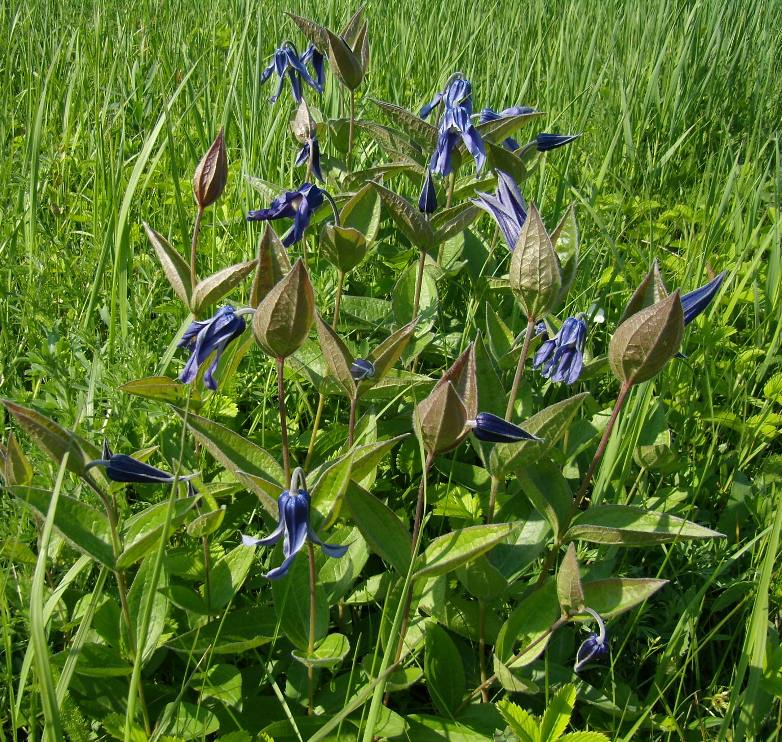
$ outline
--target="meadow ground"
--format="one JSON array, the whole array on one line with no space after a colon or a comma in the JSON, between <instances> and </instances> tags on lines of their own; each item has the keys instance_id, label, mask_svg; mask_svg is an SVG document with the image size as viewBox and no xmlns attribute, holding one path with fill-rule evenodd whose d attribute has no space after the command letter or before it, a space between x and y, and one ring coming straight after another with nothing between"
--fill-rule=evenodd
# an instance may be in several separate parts
<instances>
[{"instance_id":1,"label":"meadow ground","mask_svg":"<svg viewBox=\"0 0 782 742\"><path fill-rule=\"evenodd\" d=\"M528 104L548 113L546 130L583 133L580 139L548 160L523 187L551 226L569 203L575 203L582 233L582 264L566 305L573 313L597 305L608 320L591 331L590 345L603 349L628 297L656 258L670 287L694 288L718 271L727 270L726 288L688 334L682 359L631 399L606 454L596 486L608 497L672 511L726 534L726 540L648 549L591 551L595 574L660 576L672 583L623 623L599 697L578 700L572 728L594 727L617 739L774 739L782 728L782 658L778 548L782 461L778 440L782 424L782 243L780 239L782 3L762 0L749 5L718 0L657 2L406 0L368 3L372 68L357 97L358 116L377 117L369 96L418 110L457 68L473 82L476 108ZM212 270L255 257L258 232L243 216L266 203L247 175L288 187L298 182L288 124L293 107L287 93L272 107L258 75L273 50L285 37L304 44L286 9L338 28L352 10L344 0L282 4L266 2L44 2L0 5L0 282L0 396L34 407L97 443L106 435L117 451L159 446L165 460L178 457L181 428L164 407L119 391L126 381L181 368L163 356L186 314L173 295L143 234L142 220L186 246L192 225L191 172L219 128L225 126L229 165L228 188L204 222L200 259ZM0 739L21 739L15 725L41 729L41 702L32 678L19 698L36 552L36 522L7 491L0 494L1 584ZM272 366L261 354L250 354L227 393L210 402L211 415L273 447L277 433L265 433L267 418L276 419ZM422 355L419 370L437 377L459 344L487 322L482 303L471 300L464 275L440 286L434 329L441 337ZM378 251L348 282L349 296L388 299L400 272L415 256L382 236ZM93 589L98 572L82 576L54 617L52 652L75 630L74 603ZM290 415L294 438L306 435L316 396L300 377ZM674 456L650 469L639 460L638 447L670 429ZM610 407L616 383L604 374L590 382L596 412ZM320 106L326 116L338 116L345 97L330 74ZM53 483L58 469L21 437L39 478ZM388 482L415 479L414 454L396 455ZM334 278L317 259L312 273L320 296L333 296ZM376 163L384 156L369 137L358 135L357 161ZM365 327L370 304L355 298L344 306L349 320ZM74 560L63 559L45 576L47 596ZM429 703L413 691L398 709L414 712ZM489 244L494 226L484 217L474 229ZM525 326L516 309L504 318L515 333ZM339 440L340 427L328 423L323 445ZM542 711L543 691L528 704ZM2 441L14 426L6 415ZM662 414L659 430L646 424Z\"/></svg>"}]
</instances>

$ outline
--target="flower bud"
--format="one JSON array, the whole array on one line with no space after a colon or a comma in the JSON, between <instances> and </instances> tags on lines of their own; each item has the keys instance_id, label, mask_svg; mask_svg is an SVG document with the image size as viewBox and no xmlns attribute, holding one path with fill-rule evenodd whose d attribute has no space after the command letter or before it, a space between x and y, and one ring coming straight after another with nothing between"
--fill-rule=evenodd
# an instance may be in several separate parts
<instances>
[{"instance_id":1,"label":"flower bud","mask_svg":"<svg viewBox=\"0 0 782 742\"><path fill-rule=\"evenodd\" d=\"M448 381L437 385L430 395L417 405L415 412L415 426L428 453L442 453L455 447L464 437L468 431L467 424L468 416L464 405L452 382Z\"/></svg>"},{"instance_id":2,"label":"flower bud","mask_svg":"<svg viewBox=\"0 0 782 742\"><path fill-rule=\"evenodd\" d=\"M559 297L562 284L561 271L558 257L536 207L530 204L530 209L512 254L509 272L510 285L528 317L537 318L541 317L551 310Z\"/></svg>"},{"instance_id":3,"label":"flower bud","mask_svg":"<svg viewBox=\"0 0 782 742\"><path fill-rule=\"evenodd\" d=\"M622 323L633 314L662 300L668 296L668 292L664 284L657 260L655 260L651 268L639 285L632 296L627 305L620 321Z\"/></svg>"},{"instance_id":4,"label":"flower bud","mask_svg":"<svg viewBox=\"0 0 782 742\"><path fill-rule=\"evenodd\" d=\"M636 384L652 378L660 371L668 360L675 355L680 346L684 330L684 320L683 309L677 290L667 298L633 314L618 327L611 338L608 355L612 371L617 378L625 384Z\"/></svg>"},{"instance_id":5,"label":"flower bud","mask_svg":"<svg viewBox=\"0 0 782 742\"><path fill-rule=\"evenodd\" d=\"M288 274L273 287L259 305L253 318L253 333L260 347L269 355L276 358L284 358L298 350L307 338L315 318L315 301L313 289L307 270L299 258Z\"/></svg>"},{"instance_id":6,"label":"flower bud","mask_svg":"<svg viewBox=\"0 0 782 742\"><path fill-rule=\"evenodd\" d=\"M291 130L298 142L302 144L314 138L317 132L316 128L316 124L311 115L305 99L301 98L297 111L290 124Z\"/></svg>"},{"instance_id":7,"label":"flower bud","mask_svg":"<svg viewBox=\"0 0 782 742\"><path fill-rule=\"evenodd\" d=\"M193 187L195 199L201 209L205 209L217 200L223 192L227 179L227 158L222 128L213 143L196 168L193 179Z\"/></svg>"}]
</instances>

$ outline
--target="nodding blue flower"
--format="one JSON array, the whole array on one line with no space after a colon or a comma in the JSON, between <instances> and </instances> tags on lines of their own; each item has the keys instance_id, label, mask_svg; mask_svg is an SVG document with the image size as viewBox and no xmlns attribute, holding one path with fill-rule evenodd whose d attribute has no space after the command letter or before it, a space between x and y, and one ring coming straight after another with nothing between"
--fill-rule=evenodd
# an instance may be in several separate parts
<instances>
[{"instance_id":1,"label":"nodding blue flower","mask_svg":"<svg viewBox=\"0 0 782 742\"><path fill-rule=\"evenodd\" d=\"M232 305L224 305L209 320L192 322L180 340L177 347L186 348L192 352L179 378L183 383L190 383L196 379L200 366L215 352L215 358L204 374L204 384L208 389L217 390L217 383L213 376L218 366L221 357L228 344L242 334L247 327L243 318L237 315Z\"/></svg>"},{"instance_id":2,"label":"nodding blue flower","mask_svg":"<svg viewBox=\"0 0 782 742\"><path fill-rule=\"evenodd\" d=\"M510 117L528 114L536 112L536 109L528 106L514 106L497 112L490 108L484 108L479 113L479 123L485 123ZM502 141L503 146L512 151L519 149L520 145L516 139L511 136Z\"/></svg>"},{"instance_id":3,"label":"nodding blue flower","mask_svg":"<svg viewBox=\"0 0 782 742\"><path fill-rule=\"evenodd\" d=\"M436 190L432 178L432 173L428 168L419 199L418 204L419 211L423 213L430 214L434 213L437 208Z\"/></svg>"},{"instance_id":4,"label":"nodding blue flower","mask_svg":"<svg viewBox=\"0 0 782 742\"><path fill-rule=\"evenodd\" d=\"M450 107L458 106L462 106L466 108L471 116L472 108L471 94L472 90L471 83L462 76L462 74L457 72L452 75L442 92L437 93L430 103L423 106L418 114L420 118L426 119L433 110L443 103L446 109Z\"/></svg>"},{"instance_id":5,"label":"nodding blue flower","mask_svg":"<svg viewBox=\"0 0 782 742\"><path fill-rule=\"evenodd\" d=\"M375 365L370 361L365 359L357 358L351 365L350 372L354 381L358 382L373 378L375 375Z\"/></svg>"},{"instance_id":6,"label":"nodding blue flower","mask_svg":"<svg viewBox=\"0 0 782 742\"><path fill-rule=\"evenodd\" d=\"M152 484L165 484L177 481L188 482L188 494L196 494L195 489L191 487L189 480L197 474L176 477L170 473L152 466L125 454L113 454L106 440L103 444L102 458L87 463L86 469L98 466L105 467L107 477L113 481L125 483Z\"/></svg>"},{"instance_id":7,"label":"nodding blue flower","mask_svg":"<svg viewBox=\"0 0 782 742\"><path fill-rule=\"evenodd\" d=\"M536 148L538 152L546 152L563 146L571 142L580 136L580 134L569 135L544 133L539 133L534 140Z\"/></svg>"},{"instance_id":8,"label":"nodding blue flower","mask_svg":"<svg viewBox=\"0 0 782 742\"><path fill-rule=\"evenodd\" d=\"M684 325L686 326L705 310L714 298L723 282L727 272L723 271L708 283L689 293L681 296L681 302L684 314Z\"/></svg>"},{"instance_id":9,"label":"nodding blue flower","mask_svg":"<svg viewBox=\"0 0 782 742\"><path fill-rule=\"evenodd\" d=\"M538 321L535 326L535 337L539 336L543 336L543 343L549 339L548 333L548 329L544 321Z\"/></svg>"},{"instance_id":10,"label":"nodding blue flower","mask_svg":"<svg viewBox=\"0 0 782 742\"><path fill-rule=\"evenodd\" d=\"M321 171L319 143L316 136L312 136L303 143L297 155L295 162L295 166L300 166L311 162L310 167L310 172L321 182L325 182Z\"/></svg>"},{"instance_id":11,"label":"nodding blue flower","mask_svg":"<svg viewBox=\"0 0 782 742\"><path fill-rule=\"evenodd\" d=\"M452 172L452 154L460 140L464 142L465 146L476 162L476 173L480 172L486 160L485 148L481 137L472 122L471 115L471 106L458 105L450 107L447 106L440 124L438 139L436 147L429 164L429 170L445 177Z\"/></svg>"},{"instance_id":12,"label":"nodding blue flower","mask_svg":"<svg viewBox=\"0 0 782 742\"><path fill-rule=\"evenodd\" d=\"M290 568L296 555L302 548L308 539L313 543L319 545L327 556L339 558L346 553L348 546L325 544L315 533L310 524L310 511L311 499L305 488L303 474L298 467L292 475L291 490L282 491L278 499L279 521L274 531L268 536L260 539L242 535L242 543L246 546L268 546L276 544L282 537L284 561L265 575L268 579L275 579L285 576ZM303 487L298 486L301 481Z\"/></svg>"},{"instance_id":13,"label":"nodding blue flower","mask_svg":"<svg viewBox=\"0 0 782 742\"><path fill-rule=\"evenodd\" d=\"M311 63L315 76L315 80L320 89L319 92L323 92L325 81L324 56L311 42L300 58L301 62L305 64Z\"/></svg>"},{"instance_id":14,"label":"nodding blue flower","mask_svg":"<svg viewBox=\"0 0 782 742\"><path fill-rule=\"evenodd\" d=\"M301 81L303 80L319 93L323 92L322 85L315 81L307 70L294 45L286 41L282 46L275 50L272 61L262 72L260 82L265 83L271 76L273 72L278 75L279 81L276 93L269 98L270 102L275 103L282 91L286 75L290 81L293 97L298 104L301 100Z\"/></svg>"},{"instance_id":15,"label":"nodding blue flower","mask_svg":"<svg viewBox=\"0 0 782 742\"><path fill-rule=\"evenodd\" d=\"M515 247L527 216L527 205L515 181L507 172L497 170L498 183L497 190L495 195L478 192L472 202L489 213L494 218L503 234L508 248L512 251Z\"/></svg>"},{"instance_id":16,"label":"nodding blue flower","mask_svg":"<svg viewBox=\"0 0 782 742\"><path fill-rule=\"evenodd\" d=\"M325 196L322 190L312 183L303 183L297 190L285 192L273 200L269 208L250 211L246 217L248 221L264 221L285 218L294 219L293 227L282 238L283 245L289 247L297 242L302 238L314 212L323 204Z\"/></svg>"},{"instance_id":17,"label":"nodding blue flower","mask_svg":"<svg viewBox=\"0 0 782 742\"><path fill-rule=\"evenodd\" d=\"M467 422L468 427L472 427L472 432L478 439L489 442L502 443L509 443L527 440L541 441L539 438L527 432L520 427L491 413L482 412L477 415L475 419Z\"/></svg>"},{"instance_id":18,"label":"nodding blue flower","mask_svg":"<svg viewBox=\"0 0 782 742\"><path fill-rule=\"evenodd\" d=\"M606 639L606 631L605 624L601 616L595 611L590 608L585 608L584 612L589 613L598 623L598 633L590 633L578 648L574 665L574 672L580 672L586 664L604 656L608 651L608 645Z\"/></svg>"},{"instance_id":19,"label":"nodding blue flower","mask_svg":"<svg viewBox=\"0 0 782 742\"><path fill-rule=\"evenodd\" d=\"M541 367L541 374L552 381L573 384L578 378L583 368L583 350L587 332L587 326L583 319L575 317L569 317L564 322L558 333L554 337L543 342L535 356L533 366L537 368Z\"/></svg>"}]
</instances>

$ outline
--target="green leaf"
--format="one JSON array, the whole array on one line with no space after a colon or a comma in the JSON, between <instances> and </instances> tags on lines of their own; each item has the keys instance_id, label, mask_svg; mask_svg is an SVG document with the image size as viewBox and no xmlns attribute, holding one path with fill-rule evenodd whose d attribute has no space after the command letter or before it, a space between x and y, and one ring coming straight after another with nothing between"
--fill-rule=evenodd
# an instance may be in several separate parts
<instances>
[{"instance_id":1,"label":"green leaf","mask_svg":"<svg viewBox=\"0 0 782 742\"><path fill-rule=\"evenodd\" d=\"M434 232L430 223L409 201L373 180L372 184L378 193L384 205L398 227L412 243L421 250L425 250L433 245L435 240Z\"/></svg>"},{"instance_id":2,"label":"green leaf","mask_svg":"<svg viewBox=\"0 0 782 742\"><path fill-rule=\"evenodd\" d=\"M424 672L429 693L436 708L445 717L454 717L466 691L465 673L459 650L447 632L434 621L430 621L426 626Z\"/></svg>"},{"instance_id":3,"label":"green leaf","mask_svg":"<svg viewBox=\"0 0 782 742\"><path fill-rule=\"evenodd\" d=\"M579 230L575 212L575 207L572 203L568 208L551 236L552 243L559 258L561 266L562 282L559 296L556 303L561 304L564 300L575 279L578 265L580 244Z\"/></svg>"},{"instance_id":4,"label":"green leaf","mask_svg":"<svg viewBox=\"0 0 782 742\"><path fill-rule=\"evenodd\" d=\"M584 605L584 595L581 583L579 564L576 555L575 546L572 542L568 548L560 566L557 576L557 593L560 606L564 615L580 612Z\"/></svg>"},{"instance_id":5,"label":"green leaf","mask_svg":"<svg viewBox=\"0 0 782 742\"><path fill-rule=\"evenodd\" d=\"M216 699L229 707L241 709L242 691L242 675L238 668L229 664L213 664L204 672L196 673L193 678L192 686L195 690L200 691L201 696Z\"/></svg>"},{"instance_id":6,"label":"green leaf","mask_svg":"<svg viewBox=\"0 0 782 742\"><path fill-rule=\"evenodd\" d=\"M268 605L257 605L249 607L233 610L203 625L169 639L166 645L177 652L188 656L192 653L200 655L207 651L217 654L238 654L270 642L277 636L278 618Z\"/></svg>"},{"instance_id":7,"label":"green leaf","mask_svg":"<svg viewBox=\"0 0 782 742\"><path fill-rule=\"evenodd\" d=\"M303 549L294 560L288 572L284 578L271 581L274 608L281 630L296 647L304 652L308 648L310 608L309 572L307 550ZM324 589L320 584L316 587L316 609L315 638L317 642L325 637L328 629L329 609ZM282 550L276 549L275 557Z\"/></svg>"},{"instance_id":8,"label":"green leaf","mask_svg":"<svg viewBox=\"0 0 782 742\"><path fill-rule=\"evenodd\" d=\"M111 543L111 533L108 520L102 512L76 499L60 494L58 500L53 524L55 529L76 549L111 569L115 568L114 552ZM46 518L52 494L49 490L31 487L14 487L9 488L17 498L42 518Z\"/></svg>"},{"instance_id":9,"label":"green leaf","mask_svg":"<svg viewBox=\"0 0 782 742\"><path fill-rule=\"evenodd\" d=\"M542 112L535 111L514 116L503 117L499 119L482 123L475 125L482 138L493 143L498 143L510 136L520 128L535 119L543 115Z\"/></svg>"},{"instance_id":10,"label":"green leaf","mask_svg":"<svg viewBox=\"0 0 782 742\"><path fill-rule=\"evenodd\" d=\"M197 317L202 309L216 303L246 278L257 267L257 259L227 267L208 277L203 279L198 283L193 292L191 310Z\"/></svg>"},{"instance_id":11,"label":"green leaf","mask_svg":"<svg viewBox=\"0 0 782 742\"><path fill-rule=\"evenodd\" d=\"M90 642L85 642L79 651L79 659L74 671L80 675L92 677L112 677L127 676L132 673L132 665L122 658L116 649L107 645ZM67 651L62 655L68 655Z\"/></svg>"},{"instance_id":12,"label":"green leaf","mask_svg":"<svg viewBox=\"0 0 782 742\"><path fill-rule=\"evenodd\" d=\"M355 482L359 483L375 470L379 463L391 450L395 445L403 440L411 434L403 433L393 438L369 443L356 447L353 451L353 461L351 469L351 479Z\"/></svg>"},{"instance_id":13,"label":"green leaf","mask_svg":"<svg viewBox=\"0 0 782 742\"><path fill-rule=\"evenodd\" d=\"M376 239L380 224L381 214L381 202L377 191L373 188L371 183L367 183L354 194L343 206L340 213L340 221L343 226L356 229L366 237L367 242L371 243Z\"/></svg>"},{"instance_id":14,"label":"green leaf","mask_svg":"<svg viewBox=\"0 0 782 742\"><path fill-rule=\"evenodd\" d=\"M179 742L183 740L205 739L209 735L218 731L220 727L220 722L218 717L203 705L198 705L181 701L168 703L163 710L161 717L164 720L156 730L160 738Z\"/></svg>"},{"instance_id":15,"label":"green leaf","mask_svg":"<svg viewBox=\"0 0 782 742\"><path fill-rule=\"evenodd\" d=\"M200 393L194 385L186 385L168 377L156 376L133 380L122 385L118 388L124 392L132 395L172 404L186 405L189 397L191 408L197 409L202 405Z\"/></svg>"},{"instance_id":16,"label":"green leaf","mask_svg":"<svg viewBox=\"0 0 782 742\"><path fill-rule=\"evenodd\" d=\"M601 580L596 580L583 583L584 599L585 604L595 610L605 619L610 619L627 611L646 600L668 583L668 580L648 578L610 578Z\"/></svg>"},{"instance_id":17,"label":"green leaf","mask_svg":"<svg viewBox=\"0 0 782 742\"><path fill-rule=\"evenodd\" d=\"M167 279L178 298L182 301L187 308L191 307L192 286L189 266L187 262L175 248L160 234L143 222L143 227L163 269Z\"/></svg>"},{"instance_id":18,"label":"green leaf","mask_svg":"<svg viewBox=\"0 0 782 742\"><path fill-rule=\"evenodd\" d=\"M380 108L396 126L402 130L413 139L417 140L428 148L433 150L437 142L438 131L437 127L427 122L414 113L396 105L376 99L370 98L371 102Z\"/></svg>"},{"instance_id":19,"label":"green leaf","mask_svg":"<svg viewBox=\"0 0 782 742\"><path fill-rule=\"evenodd\" d=\"M514 523L504 523L473 526L457 530L434 539L417 561L414 580L426 576L433 576L446 573L489 551L497 544L501 542L518 526Z\"/></svg>"},{"instance_id":20,"label":"green leaf","mask_svg":"<svg viewBox=\"0 0 782 742\"><path fill-rule=\"evenodd\" d=\"M400 132L369 120L357 120L356 125L378 143L382 149L399 160L406 161L405 167L400 168L401 163L393 164L381 169L375 168L368 172L372 174L383 173L393 174L401 169L402 172L410 170L415 171L423 171L423 163L426 157L420 145ZM361 182L354 176L350 182Z\"/></svg>"},{"instance_id":21,"label":"green leaf","mask_svg":"<svg viewBox=\"0 0 782 742\"><path fill-rule=\"evenodd\" d=\"M337 559L324 556L322 565L318 571L318 582L323 587L329 605L333 605L342 599L358 577L366 564L369 554L367 546L358 529L343 526L330 532L328 542L332 544L336 543L348 546L348 550L342 557Z\"/></svg>"},{"instance_id":22,"label":"green leaf","mask_svg":"<svg viewBox=\"0 0 782 742\"><path fill-rule=\"evenodd\" d=\"M559 742L610 742L610 738L601 733L592 731L579 731L566 734L559 738Z\"/></svg>"},{"instance_id":23,"label":"green leaf","mask_svg":"<svg viewBox=\"0 0 782 742\"><path fill-rule=\"evenodd\" d=\"M387 375L389 371L397 362L413 337L418 321L417 317L410 322L394 332L377 346L369 353L368 358L375 366L375 382Z\"/></svg>"},{"instance_id":24,"label":"green leaf","mask_svg":"<svg viewBox=\"0 0 782 742\"><path fill-rule=\"evenodd\" d=\"M324 356L328 370L331 376L346 395L352 399L356 394L356 384L351 373L352 355L334 329L321 318L320 313L316 313L315 320L320 346Z\"/></svg>"},{"instance_id":25,"label":"green leaf","mask_svg":"<svg viewBox=\"0 0 782 742\"><path fill-rule=\"evenodd\" d=\"M354 452L350 451L324 468L313 484L310 485L312 502L313 507L323 516L323 522L318 525L318 529L327 529L331 527L338 517L346 491L351 481L351 471Z\"/></svg>"},{"instance_id":26,"label":"green leaf","mask_svg":"<svg viewBox=\"0 0 782 742\"><path fill-rule=\"evenodd\" d=\"M33 476L33 470L28 458L17 442L15 435L11 433L8 439L8 442L4 452L3 471L4 480L8 486L20 485L25 486L31 483Z\"/></svg>"},{"instance_id":27,"label":"green leaf","mask_svg":"<svg viewBox=\"0 0 782 742\"><path fill-rule=\"evenodd\" d=\"M560 617L561 613L554 581L549 578L543 585L521 601L510 614L500 630L495 646L495 652L502 662L508 664L514 655L514 649L517 643L522 651L533 643L537 642L511 666L518 667L530 664L544 651L550 637L539 640Z\"/></svg>"},{"instance_id":28,"label":"green leaf","mask_svg":"<svg viewBox=\"0 0 782 742\"><path fill-rule=\"evenodd\" d=\"M255 554L255 547L248 547L240 544L215 562L210 571L209 591L204 590L204 596L208 601L208 607L213 610L221 609L226 606L237 593L248 576Z\"/></svg>"},{"instance_id":29,"label":"green leaf","mask_svg":"<svg viewBox=\"0 0 782 742\"><path fill-rule=\"evenodd\" d=\"M412 547L410 534L400 520L384 503L356 484L352 483L347 490L346 501L353 520L372 551L376 553L400 574L406 574L410 563Z\"/></svg>"},{"instance_id":30,"label":"green leaf","mask_svg":"<svg viewBox=\"0 0 782 742\"><path fill-rule=\"evenodd\" d=\"M564 537L565 541L583 540L595 543L612 544L620 544L626 546L642 546L691 539L724 538L724 535L690 521L664 513L648 511L633 506L617 505L603 505L592 507L575 518Z\"/></svg>"},{"instance_id":31,"label":"green leaf","mask_svg":"<svg viewBox=\"0 0 782 742\"><path fill-rule=\"evenodd\" d=\"M201 538L215 532L222 524L225 514L225 504L218 509L206 512L196 517L188 524L186 529L189 536L196 538Z\"/></svg>"},{"instance_id":32,"label":"green leaf","mask_svg":"<svg viewBox=\"0 0 782 742\"><path fill-rule=\"evenodd\" d=\"M279 281L291 271L292 267L285 247L269 222L267 222L258 244L258 256L256 264L256 272L254 277L250 295L250 303L251 307L257 307Z\"/></svg>"},{"instance_id":33,"label":"green leaf","mask_svg":"<svg viewBox=\"0 0 782 742\"><path fill-rule=\"evenodd\" d=\"M413 263L402 272L393 290L392 297L392 305L395 318L398 323L412 323L413 317L415 290L418 269L417 264ZM420 334L431 328L436 318L438 307L438 295L437 284L430 271L425 269L423 274L419 304L419 313L416 328Z\"/></svg>"},{"instance_id":34,"label":"green leaf","mask_svg":"<svg viewBox=\"0 0 782 742\"><path fill-rule=\"evenodd\" d=\"M435 239L436 245L445 242L468 228L482 212L481 208L468 201L441 211L430 221L435 231ZM448 264L445 260L442 265L447 266Z\"/></svg>"},{"instance_id":35,"label":"green leaf","mask_svg":"<svg viewBox=\"0 0 782 742\"><path fill-rule=\"evenodd\" d=\"M539 728L534 716L507 699L503 699L495 705L513 732L518 738L520 742L539 742Z\"/></svg>"},{"instance_id":36,"label":"green leaf","mask_svg":"<svg viewBox=\"0 0 782 742\"><path fill-rule=\"evenodd\" d=\"M162 638L168 614L169 601L165 593L168 586L168 577L165 570L161 570L160 577L157 585L153 585L152 577L157 553L148 556L142 563L138 570L128 593L128 605L135 632L139 632L141 628L141 618L149 601L153 601L147 633L143 636L137 633L135 645L142 655L142 663L146 664L151 658ZM124 643L128 647L127 636L128 626L123 621L123 631Z\"/></svg>"},{"instance_id":37,"label":"green leaf","mask_svg":"<svg viewBox=\"0 0 782 742\"><path fill-rule=\"evenodd\" d=\"M350 643L347 637L338 633L334 633L329 635L321 642L316 647L313 653L309 654L293 650L291 654L300 663L308 667L315 667L332 668L338 666L347 655L350 649Z\"/></svg>"},{"instance_id":38,"label":"green leaf","mask_svg":"<svg viewBox=\"0 0 782 742\"><path fill-rule=\"evenodd\" d=\"M566 683L551 699L543 715L540 727L540 742L555 742L563 733L570 719L575 703L577 695L575 686Z\"/></svg>"},{"instance_id":39,"label":"green leaf","mask_svg":"<svg viewBox=\"0 0 782 742\"><path fill-rule=\"evenodd\" d=\"M457 569L457 577L468 592L476 597L487 602L491 602L497 599L505 593L508 584L504 576L491 564L486 557L479 557Z\"/></svg>"},{"instance_id":40,"label":"green leaf","mask_svg":"<svg viewBox=\"0 0 782 742\"><path fill-rule=\"evenodd\" d=\"M524 493L532 503L536 510L544 516L551 527L557 541L561 541L564 533L567 528L574 513L573 494L567 481L561 473L561 469L548 459L543 458L532 464L527 464L517 472L517 477Z\"/></svg>"}]
</instances>

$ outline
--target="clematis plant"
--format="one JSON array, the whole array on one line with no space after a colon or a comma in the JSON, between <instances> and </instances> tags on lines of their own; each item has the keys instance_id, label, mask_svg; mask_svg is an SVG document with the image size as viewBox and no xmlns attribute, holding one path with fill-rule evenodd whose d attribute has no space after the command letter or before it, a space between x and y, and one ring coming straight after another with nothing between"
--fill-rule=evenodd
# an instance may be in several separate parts
<instances>
[{"instance_id":1,"label":"clematis plant","mask_svg":"<svg viewBox=\"0 0 782 742\"><path fill-rule=\"evenodd\" d=\"M533 363L533 368L539 368L542 376L554 382L563 382L567 384L573 384L579 377L583 368L583 353L587 330L587 325L582 317L567 317L560 329L554 337L543 342L535 355Z\"/></svg>"},{"instance_id":2,"label":"clematis plant","mask_svg":"<svg viewBox=\"0 0 782 742\"><path fill-rule=\"evenodd\" d=\"M263 85L275 72L278 77L278 85L276 91L269 99L270 103L275 103L281 94L286 77L289 79L294 100L298 103L302 100L302 80L319 93L323 92L323 86L312 78L303 61L299 56L293 42L287 41L275 50L271 61L261 74L260 80ZM307 58L314 59L314 52ZM321 59L321 77L322 75L322 57Z\"/></svg>"},{"instance_id":3,"label":"clematis plant","mask_svg":"<svg viewBox=\"0 0 782 742\"><path fill-rule=\"evenodd\" d=\"M268 208L250 211L247 216L247 221L262 221L282 219L293 219L293 225L282 238L282 244L288 248L302 239L314 213L324 202L325 196L323 191L316 185L306 182L293 191L286 191L272 201Z\"/></svg>"}]
</instances>

